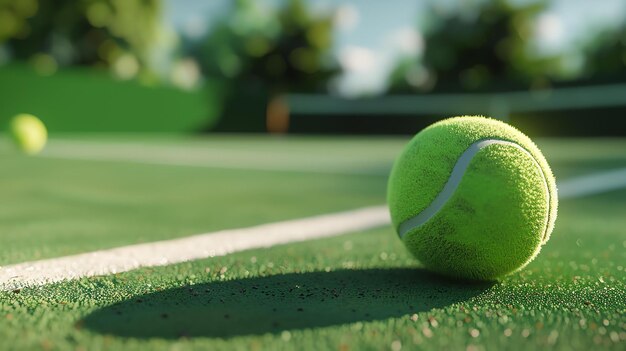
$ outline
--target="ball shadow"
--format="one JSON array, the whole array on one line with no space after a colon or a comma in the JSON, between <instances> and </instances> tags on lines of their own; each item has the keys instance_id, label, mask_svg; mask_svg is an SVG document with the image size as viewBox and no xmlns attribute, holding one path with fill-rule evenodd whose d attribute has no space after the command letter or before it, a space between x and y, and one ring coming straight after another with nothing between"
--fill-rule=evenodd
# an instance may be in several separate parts
<instances>
[{"instance_id":1,"label":"ball shadow","mask_svg":"<svg viewBox=\"0 0 626 351\"><path fill-rule=\"evenodd\" d=\"M342 270L331 272L296 273L202 284L156 292L140 296L105 307L90 314L81 322L84 327L100 333L143 338L215 337L226 338L237 336L280 332L286 330L322 327L362 321L382 320L445 306L468 299L479 294L490 287L494 283L476 283L448 281L419 269L366 269L362 270Z\"/></svg>"}]
</instances>

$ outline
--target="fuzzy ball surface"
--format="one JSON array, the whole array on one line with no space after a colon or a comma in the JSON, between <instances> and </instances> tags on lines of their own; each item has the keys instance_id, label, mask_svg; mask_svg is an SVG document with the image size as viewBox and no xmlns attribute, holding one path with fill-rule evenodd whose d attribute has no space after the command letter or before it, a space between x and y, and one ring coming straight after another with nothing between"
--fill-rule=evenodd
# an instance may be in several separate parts
<instances>
[{"instance_id":1,"label":"fuzzy ball surface","mask_svg":"<svg viewBox=\"0 0 626 351\"><path fill-rule=\"evenodd\" d=\"M417 134L409 143L394 164L389 180L387 198L393 224L405 246L427 269L451 277L474 280L493 280L519 270L533 260L550 237L557 214L558 196L554 177L547 162L538 147L524 134L508 124L492 119L474 116L465 116L447 119L434 124Z\"/></svg>"},{"instance_id":2,"label":"fuzzy ball surface","mask_svg":"<svg viewBox=\"0 0 626 351\"><path fill-rule=\"evenodd\" d=\"M9 129L16 146L23 152L29 155L33 155L39 153L45 147L47 140L47 130L43 122L38 118L29 114L21 114L14 116L10 123Z\"/></svg>"}]
</instances>

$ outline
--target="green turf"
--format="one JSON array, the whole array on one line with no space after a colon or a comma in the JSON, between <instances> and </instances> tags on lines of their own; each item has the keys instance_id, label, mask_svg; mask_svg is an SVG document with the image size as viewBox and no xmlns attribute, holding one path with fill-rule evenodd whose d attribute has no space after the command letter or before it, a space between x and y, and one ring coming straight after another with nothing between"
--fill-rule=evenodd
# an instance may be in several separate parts
<instances>
[{"instance_id":1,"label":"green turf","mask_svg":"<svg viewBox=\"0 0 626 351\"><path fill-rule=\"evenodd\" d=\"M76 68L62 70L51 76L42 76L26 65L13 64L0 67L0 91L2 95L0 106L0 128L4 129L9 119L14 115L20 113L30 113L42 118L51 132L186 132L200 130L214 123L218 105L215 86L208 83L204 90L187 92L171 87L155 86L147 87L135 81L120 81L114 79L104 71L100 72L93 70Z\"/></svg>"},{"instance_id":2,"label":"green turf","mask_svg":"<svg viewBox=\"0 0 626 351\"><path fill-rule=\"evenodd\" d=\"M106 162L96 162L18 157L3 158L3 171L0 175L0 190L5 199L0 205L0 264L65 255L127 244L185 236L228 228L235 228L380 204L384 198L385 186L380 177L358 177L343 175L229 170Z\"/></svg>"},{"instance_id":3,"label":"green turf","mask_svg":"<svg viewBox=\"0 0 626 351\"><path fill-rule=\"evenodd\" d=\"M122 155L141 147L149 153L159 154L159 150L176 148L181 155L201 157L216 155L228 159L230 163L244 166L261 158L268 158L281 164L303 166L306 171L279 172L198 167L184 167L154 164L55 159L43 157L26 157L13 151L7 140L0 142L0 158L3 170L0 174L0 190L6 200L0 203L0 265L4 264L71 254L129 244L191 235L229 228L237 228L282 220L328 213L384 203L386 187L385 175L402 140L340 140L215 137L201 139L174 137L76 137L63 139L92 143L75 146L79 150L96 154L102 150L119 150ZM57 139L52 138L48 149L54 151ZM341 167L346 172L337 174L331 172ZM346 173L354 169L358 175ZM324 172L309 172L316 169Z\"/></svg>"},{"instance_id":4,"label":"green turf","mask_svg":"<svg viewBox=\"0 0 626 351\"><path fill-rule=\"evenodd\" d=\"M407 253L391 227L338 237L245 252L166 267L148 268L120 274L0 293L0 341L0 349L118 350L267 349L462 349L623 349L626 339L626 240L626 189L562 202L552 238L528 268L497 283L476 284L443 280L422 270L418 262ZM0 155L3 167L0 249L5 264L42 255L46 257L132 242L187 235L194 231L238 226L362 206L384 201L385 176L232 170L95 161L25 158L6 153ZM592 172L626 166L626 155L613 150L626 145L623 141L545 141L539 142L558 179ZM297 140L256 139L243 143L254 150L282 150L287 146L306 149L317 144L322 151L334 141L321 139ZM216 149L239 144L225 140L183 142L186 149L210 145ZM392 140L372 140L372 149L392 151L403 143ZM182 145L177 141L152 139L145 144ZM561 149L571 147L586 151L577 158ZM374 158L381 166L390 164L381 150ZM242 197L248 194L254 197L247 204ZM327 158L350 156L340 152ZM361 140L353 140L353 145L367 145ZM32 209L37 220L27 215Z\"/></svg>"}]
</instances>

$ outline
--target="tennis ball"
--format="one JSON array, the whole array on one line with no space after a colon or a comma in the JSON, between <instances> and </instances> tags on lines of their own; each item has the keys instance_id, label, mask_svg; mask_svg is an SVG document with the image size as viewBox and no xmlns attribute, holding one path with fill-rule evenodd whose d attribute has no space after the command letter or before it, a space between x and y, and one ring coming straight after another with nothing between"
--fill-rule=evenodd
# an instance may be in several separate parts
<instances>
[{"instance_id":1,"label":"tennis ball","mask_svg":"<svg viewBox=\"0 0 626 351\"><path fill-rule=\"evenodd\" d=\"M18 114L11 120L9 129L15 143L18 148L25 153L31 155L39 153L45 146L47 139L47 131L45 126L41 120L34 116L29 114Z\"/></svg>"},{"instance_id":2,"label":"tennis ball","mask_svg":"<svg viewBox=\"0 0 626 351\"><path fill-rule=\"evenodd\" d=\"M416 135L409 143L394 164L388 183L388 201L392 222L405 246L429 270L452 277L474 280L493 280L520 269L529 263L539 252L542 245L546 243L552 231L557 213L557 191L554 178L548 164L538 148L528 137L510 125L489 118L464 116L452 118L433 124Z\"/></svg>"}]
</instances>

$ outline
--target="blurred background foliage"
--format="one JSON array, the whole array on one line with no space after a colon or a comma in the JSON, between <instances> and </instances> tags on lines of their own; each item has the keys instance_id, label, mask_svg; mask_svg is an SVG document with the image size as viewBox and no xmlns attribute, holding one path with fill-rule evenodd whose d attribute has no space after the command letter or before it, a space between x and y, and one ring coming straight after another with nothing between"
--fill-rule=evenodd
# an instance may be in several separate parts
<instances>
[{"instance_id":1,"label":"blurred background foliage","mask_svg":"<svg viewBox=\"0 0 626 351\"><path fill-rule=\"evenodd\" d=\"M138 1L111 0L0 0L0 39L13 59L31 61L36 69L44 74L53 74L58 66L85 65L110 67L119 78L133 78L140 73L150 74L149 58L161 20L161 5L159 0L144 0Z\"/></svg>"},{"instance_id":2,"label":"blurred background foliage","mask_svg":"<svg viewBox=\"0 0 626 351\"><path fill-rule=\"evenodd\" d=\"M390 74L390 92L483 92L540 88L578 81L623 81L626 65L626 24L617 29L604 29L599 31L588 41L580 44L580 53L563 51L546 54L540 52L533 41L538 36L537 23L548 8L548 1L514 3L506 0L495 0L467 6L460 6L453 12L444 12L434 3L425 17L432 19L425 30L425 49L423 55L419 57L399 60Z\"/></svg>"},{"instance_id":3,"label":"blurred background foliage","mask_svg":"<svg viewBox=\"0 0 626 351\"><path fill-rule=\"evenodd\" d=\"M282 7L274 8L260 6L258 1L250 0L235 0L224 16L211 30L208 34L194 45L193 41L186 44L188 50L185 54L195 58L199 62L203 75L219 81L222 88L223 114L229 117L221 120L215 125L208 124L208 128L223 131L262 131L266 129L265 112L267 101L289 92L325 92L328 81L338 72L338 68L332 57L333 14L313 15L303 0L289 0Z\"/></svg>"},{"instance_id":4,"label":"blurred background foliage","mask_svg":"<svg viewBox=\"0 0 626 351\"><path fill-rule=\"evenodd\" d=\"M527 47L528 38L532 29L531 20L545 9L545 3L531 3L514 6L503 0L494 0L472 8L463 8L451 13L441 13L435 5L430 7L430 17L439 19L431 24L425 35L426 46L423 57L413 62L401 62L392 74L392 91L410 91L416 89L440 91L462 91L489 90L504 84L516 87L529 84L536 79L543 79L555 72L554 67L556 58L538 59L531 56Z\"/></svg>"},{"instance_id":5,"label":"blurred background foliage","mask_svg":"<svg viewBox=\"0 0 626 351\"><path fill-rule=\"evenodd\" d=\"M277 93L291 91L324 92L326 83L337 71L331 57L333 21L331 15L313 16L303 0L290 0L283 7L276 9L259 6L256 0L235 0L229 11L192 52L199 60L204 74L234 85L257 80L271 91Z\"/></svg>"},{"instance_id":6,"label":"blurred background foliage","mask_svg":"<svg viewBox=\"0 0 626 351\"><path fill-rule=\"evenodd\" d=\"M585 46L585 61L581 76L587 79L592 79L600 81L626 81L626 22L616 28L603 28L599 34Z\"/></svg>"},{"instance_id":7,"label":"blurred background foliage","mask_svg":"<svg viewBox=\"0 0 626 351\"><path fill-rule=\"evenodd\" d=\"M219 14L196 14L213 18L200 36L190 36L166 23L167 10L186 5L173 1L143 0L0 0L0 81L0 87L6 92L0 108L1 116L30 109L21 95L30 90L43 94L52 87L68 91L87 88L74 79L77 69L85 76L111 74L118 83L105 83L105 79L91 79L97 91L109 91L111 104L127 100L116 95L113 86L129 79L131 90L148 86L152 89L179 89L207 103L203 109L193 109L194 117L172 116L168 118L184 121L176 130L248 132L259 132L271 130L286 131L289 108L282 97L294 93L312 93L354 98L375 94L413 94L534 90L555 87L626 82L626 21L616 28L600 23L571 49L547 50L538 45L542 28L553 25L548 15L550 0L518 1L509 0L448 2L428 1L415 16L415 21L403 43L416 50L393 57L388 71L382 72L384 82L378 90L346 92L336 86L348 74L365 76L380 68L371 68L377 53L355 47L345 56L346 43L337 44L338 34L346 17L346 5L354 2L332 3L321 10L318 2L303 0L262 1L236 0L225 2ZM61 119L73 110L50 106L76 103L62 100L42 99L52 104L40 111L56 111L50 118ZM137 108L127 119L137 120L136 124L161 125L147 130L161 130L176 123L154 123ZM92 119L107 118L103 113L88 111ZM170 104L179 105L181 94L170 94L177 97ZM61 123L59 128L67 131L71 123ZM47 89L33 89L32 84L40 84ZM76 131L90 128L86 121ZM359 6L375 5L363 0ZM22 67L33 67L32 74ZM124 129L111 126L104 130ZM268 115L277 117L270 122ZM85 111L94 109L85 105Z\"/></svg>"}]
</instances>

